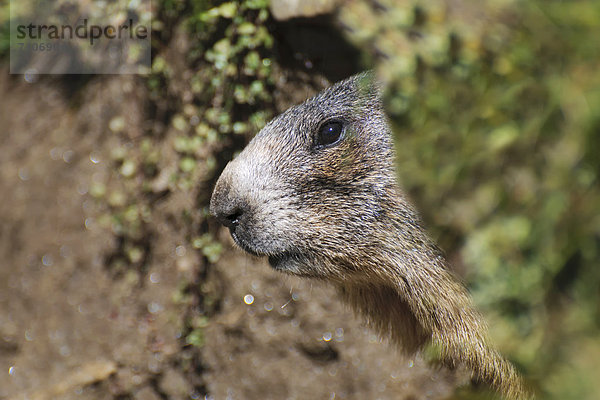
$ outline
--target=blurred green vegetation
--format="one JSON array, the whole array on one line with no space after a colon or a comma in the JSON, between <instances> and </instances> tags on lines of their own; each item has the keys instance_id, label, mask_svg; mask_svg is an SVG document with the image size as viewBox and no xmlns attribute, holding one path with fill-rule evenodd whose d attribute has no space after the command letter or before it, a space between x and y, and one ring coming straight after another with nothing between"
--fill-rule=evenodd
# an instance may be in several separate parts
<instances>
[{"instance_id":1,"label":"blurred green vegetation","mask_svg":"<svg viewBox=\"0 0 600 400\"><path fill-rule=\"evenodd\" d=\"M9 53L10 37L10 16L9 1L0 1L0 60L6 59Z\"/></svg>"},{"instance_id":2,"label":"blurred green vegetation","mask_svg":"<svg viewBox=\"0 0 600 400\"><path fill-rule=\"evenodd\" d=\"M164 0L155 2L156 15L153 21L153 60L151 73L146 79L151 106L154 110L154 123L133 146L125 131L125 116L118 116L109 121L109 129L115 134L124 136L123 145L111 152L112 176L105 182L96 182L89 191L107 210L99 222L117 236L119 247L109 258L109 268L118 275L135 271L144 272L151 250L150 241L157 236L153 226L153 207L158 200L172 193L195 199L174 216L186 236L189 246L209 263L217 262L223 247L208 229L208 204L213 182L224 162L273 116L272 96L273 83L269 53L274 41L266 26L269 15L267 1L249 0L240 2ZM199 290L191 287L196 282L186 282L175 296L176 301L188 304L192 310L183 325L187 344L202 346L207 311L215 307L209 292L191 295ZM173 41L186 48L185 60L178 59L168 50ZM192 307L198 301L203 302L202 307Z\"/></svg>"},{"instance_id":3,"label":"blurred green vegetation","mask_svg":"<svg viewBox=\"0 0 600 400\"><path fill-rule=\"evenodd\" d=\"M111 157L114 164L113 191L108 193L103 183L92 186L91 194L106 202L109 209L102 222L120 237L122 253L112 258L116 269L142 267L145 258L144 239L149 236L150 208L160 193L175 191L197 192L200 212L192 216L189 210L182 211L182 219L190 232L197 232L208 214L209 188L201 186L215 177L217 165L216 150L239 136L243 143L245 135L259 130L272 116L270 107L265 108L271 101L271 60L265 56L274 41L264 25L268 17L267 2L254 0L242 2L191 2L168 0L158 3L157 18L152 25L159 42L153 44L157 51L153 59L152 72L147 79L151 99L169 124L149 131L135 147L127 143L112 152ZM193 70L185 81L189 88L184 99L171 94L172 86L184 80L174 68L165 51L166 27L185 14L185 20L180 22L185 27L189 49L186 62ZM190 243L212 262L218 259L221 247L209 234L201 235L190 233ZM109 124L111 131L118 133L123 130L124 117L115 117ZM165 165L173 161L164 159L169 150L175 161L176 168L170 171Z\"/></svg>"},{"instance_id":4,"label":"blurred green vegetation","mask_svg":"<svg viewBox=\"0 0 600 400\"><path fill-rule=\"evenodd\" d=\"M384 13L398 18L380 25L359 25L349 36L369 54L389 83L388 102L396 132L398 169L404 185L415 201L442 247L455 254L454 260L465 273L477 304L486 311L493 335L505 353L519 365L538 388L542 399L592 399L598 396L600 344L600 185L600 42L600 2L590 1L489 1L475 4L461 16L464 20L450 18L442 2L415 2L403 7L389 3ZM347 20L364 13L346 11ZM374 21L382 16L371 12Z\"/></svg>"}]
</instances>

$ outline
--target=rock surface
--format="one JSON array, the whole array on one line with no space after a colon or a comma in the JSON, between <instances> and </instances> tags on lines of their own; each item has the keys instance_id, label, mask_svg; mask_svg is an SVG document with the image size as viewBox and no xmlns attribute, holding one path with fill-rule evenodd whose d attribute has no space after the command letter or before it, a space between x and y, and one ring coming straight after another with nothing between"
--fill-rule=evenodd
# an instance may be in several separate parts
<instances>
[{"instance_id":1,"label":"rock surface","mask_svg":"<svg viewBox=\"0 0 600 400\"><path fill-rule=\"evenodd\" d=\"M270 9L273 16L276 20L282 21L293 18L308 17L312 17L323 14L331 13L341 3L340 0L272 0L270 3Z\"/></svg>"}]
</instances>

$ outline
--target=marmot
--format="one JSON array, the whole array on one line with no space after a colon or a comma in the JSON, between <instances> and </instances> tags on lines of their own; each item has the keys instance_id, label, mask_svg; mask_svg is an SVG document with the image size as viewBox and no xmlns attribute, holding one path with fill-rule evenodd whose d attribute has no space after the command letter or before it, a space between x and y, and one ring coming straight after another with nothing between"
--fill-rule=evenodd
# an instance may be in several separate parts
<instances>
[{"instance_id":1,"label":"marmot","mask_svg":"<svg viewBox=\"0 0 600 400\"><path fill-rule=\"evenodd\" d=\"M515 369L488 342L486 325L473 306L467 290L451 272L442 253L425 232L419 217L400 188L395 176L392 134L382 107L381 88L370 71L354 76L334 85L301 104L289 109L266 125L237 157L227 165L217 182L211 199L210 210L222 224L228 227L234 240L242 249L256 256L266 256L274 269L290 274L326 280L337 286L344 298L382 334L391 336L406 353L414 353L428 343L439 349L441 361L449 365L465 365L472 373L474 379L487 383L508 399L532 398Z\"/></svg>"}]
</instances>

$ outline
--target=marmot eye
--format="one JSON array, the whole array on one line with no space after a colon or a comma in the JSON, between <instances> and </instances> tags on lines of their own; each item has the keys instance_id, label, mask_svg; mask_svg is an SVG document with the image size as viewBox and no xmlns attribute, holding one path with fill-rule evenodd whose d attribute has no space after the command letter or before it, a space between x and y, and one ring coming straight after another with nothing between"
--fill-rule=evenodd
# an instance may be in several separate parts
<instances>
[{"instance_id":1,"label":"marmot eye","mask_svg":"<svg viewBox=\"0 0 600 400\"><path fill-rule=\"evenodd\" d=\"M327 146L336 143L340 138L342 134L343 130L343 125L341 121L330 121L323 124L319 129L316 142L320 146Z\"/></svg>"}]
</instances>

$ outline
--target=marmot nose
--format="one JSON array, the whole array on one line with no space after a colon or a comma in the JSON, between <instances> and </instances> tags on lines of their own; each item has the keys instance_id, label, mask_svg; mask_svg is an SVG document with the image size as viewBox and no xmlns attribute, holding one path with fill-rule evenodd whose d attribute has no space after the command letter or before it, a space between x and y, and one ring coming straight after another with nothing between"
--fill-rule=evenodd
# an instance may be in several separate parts
<instances>
[{"instance_id":1,"label":"marmot nose","mask_svg":"<svg viewBox=\"0 0 600 400\"><path fill-rule=\"evenodd\" d=\"M250 211L246 199L244 187L240 177L239 161L234 160L228 164L217 181L210 202L210 211L220 223L231 230L235 229L247 219Z\"/></svg>"},{"instance_id":2,"label":"marmot nose","mask_svg":"<svg viewBox=\"0 0 600 400\"><path fill-rule=\"evenodd\" d=\"M228 180L224 179L220 179L217 183L210 202L210 211L221 224L231 229L238 226L244 213L244 207L240 206L241 201L237 197L233 195Z\"/></svg>"},{"instance_id":3,"label":"marmot nose","mask_svg":"<svg viewBox=\"0 0 600 400\"><path fill-rule=\"evenodd\" d=\"M228 228L234 228L238 226L243 213L242 209L238 207L234 207L230 209L215 209L215 216L220 223Z\"/></svg>"}]
</instances>

